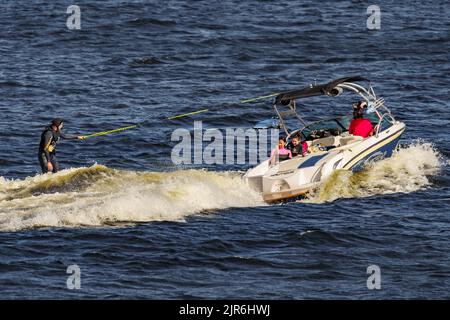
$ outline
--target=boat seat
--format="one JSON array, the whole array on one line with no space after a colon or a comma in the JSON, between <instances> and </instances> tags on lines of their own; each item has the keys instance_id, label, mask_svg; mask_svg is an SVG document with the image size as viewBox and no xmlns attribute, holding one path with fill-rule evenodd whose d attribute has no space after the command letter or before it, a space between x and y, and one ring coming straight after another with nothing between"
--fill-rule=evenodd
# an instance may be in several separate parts
<instances>
[{"instance_id":1,"label":"boat seat","mask_svg":"<svg viewBox=\"0 0 450 320\"><path fill-rule=\"evenodd\" d=\"M337 146L339 145L341 137L337 136L331 136L323 138L313 140L311 144L312 145L319 145L319 144L324 147Z\"/></svg>"},{"instance_id":2,"label":"boat seat","mask_svg":"<svg viewBox=\"0 0 450 320\"><path fill-rule=\"evenodd\" d=\"M341 137L340 141L340 145L343 146L348 145L355 142L363 140L364 139L360 136L348 135L350 136Z\"/></svg>"}]
</instances>

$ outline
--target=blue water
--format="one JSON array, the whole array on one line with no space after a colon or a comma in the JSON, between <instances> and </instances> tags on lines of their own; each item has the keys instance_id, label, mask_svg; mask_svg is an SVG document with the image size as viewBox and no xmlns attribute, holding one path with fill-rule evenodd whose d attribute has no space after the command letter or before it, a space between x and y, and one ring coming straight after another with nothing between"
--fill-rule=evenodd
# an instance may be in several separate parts
<instances>
[{"instance_id":1,"label":"blue water","mask_svg":"<svg viewBox=\"0 0 450 320\"><path fill-rule=\"evenodd\" d=\"M448 1L386 1L381 4L381 30L366 29L367 7L372 3L361 1L216 1L109 1L76 1L81 9L81 30L68 30L66 25L68 1L2 1L0 13L0 246L0 298L199 298L330 299L450 298L450 217L448 213L450 195L449 154L450 7ZM397 119L406 123L400 155L350 180L350 187L342 179L311 200L279 205L264 205L238 180L248 165L205 165L209 172L171 164L171 133L178 128L192 129L194 118L210 128L251 127L258 121L272 116L270 101L244 105L238 100L307 85L316 79L320 83L348 75L362 75L372 80L377 93L384 97ZM42 128L55 116L66 119L66 133L85 134L140 123L140 128L87 141L61 142L57 155L63 168L90 168L68 170L54 178L38 176L37 149ZM303 113L310 120L349 112L344 108L328 108L320 102L304 106ZM368 290L366 268L373 263L381 268L381 290ZM75 264L81 268L81 290L68 290L66 268ZM209 107L210 112L176 121L166 121L165 117ZM185 191L192 201L182 198Z\"/></svg>"}]
</instances>

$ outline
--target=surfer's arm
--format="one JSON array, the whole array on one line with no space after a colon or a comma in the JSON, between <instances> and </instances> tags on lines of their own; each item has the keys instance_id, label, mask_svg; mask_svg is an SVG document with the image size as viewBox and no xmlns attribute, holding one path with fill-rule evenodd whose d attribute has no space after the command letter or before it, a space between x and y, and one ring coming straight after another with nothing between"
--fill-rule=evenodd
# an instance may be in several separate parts
<instances>
[{"instance_id":1,"label":"surfer's arm","mask_svg":"<svg viewBox=\"0 0 450 320\"><path fill-rule=\"evenodd\" d=\"M60 132L60 137L65 140L81 140L85 137L81 136L71 135L66 135L62 132Z\"/></svg>"}]
</instances>

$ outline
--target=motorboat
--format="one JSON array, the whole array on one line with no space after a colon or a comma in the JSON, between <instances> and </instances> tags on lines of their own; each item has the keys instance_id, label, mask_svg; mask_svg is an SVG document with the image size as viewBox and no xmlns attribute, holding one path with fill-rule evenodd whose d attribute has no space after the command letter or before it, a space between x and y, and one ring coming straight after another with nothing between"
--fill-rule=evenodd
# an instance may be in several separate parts
<instances>
[{"instance_id":1,"label":"motorboat","mask_svg":"<svg viewBox=\"0 0 450 320\"><path fill-rule=\"evenodd\" d=\"M273 108L278 119L278 126L285 132L288 145L292 137L298 136L308 144L308 153L283 161L274 162L268 159L247 171L244 177L249 185L261 192L264 201L271 203L304 196L310 191L317 187L336 170L359 170L369 163L391 156L396 148L405 129L405 124L395 119L386 105L384 99L377 96L370 81L360 76L353 76L334 80L324 84L312 84L303 88L281 92L276 94ZM351 113L307 123L298 111L306 98L317 99L321 96L332 98L349 96L349 94L356 95L357 99L367 103L364 114L364 118L369 119L373 126L373 135L365 137L349 134L349 125L353 118ZM332 105L333 111L338 110L338 106L333 100ZM344 104L344 109L351 110L351 105ZM289 130L294 119L293 130ZM322 112L324 106L319 104ZM268 121L272 126L274 121Z\"/></svg>"}]
</instances>

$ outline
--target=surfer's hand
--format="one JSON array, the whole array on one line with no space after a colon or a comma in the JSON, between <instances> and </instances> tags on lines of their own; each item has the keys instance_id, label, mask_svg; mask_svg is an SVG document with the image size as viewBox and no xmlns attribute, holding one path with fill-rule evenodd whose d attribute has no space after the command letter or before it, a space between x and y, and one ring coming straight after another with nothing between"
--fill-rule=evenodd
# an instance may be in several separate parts
<instances>
[{"instance_id":1,"label":"surfer's hand","mask_svg":"<svg viewBox=\"0 0 450 320\"><path fill-rule=\"evenodd\" d=\"M85 136L78 136L77 139L80 140L85 140Z\"/></svg>"},{"instance_id":2,"label":"surfer's hand","mask_svg":"<svg viewBox=\"0 0 450 320\"><path fill-rule=\"evenodd\" d=\"M51 162L48 162L47 164L47 168L49 172L53 171L53 166Z\"/></svg>"}]
</instances>

